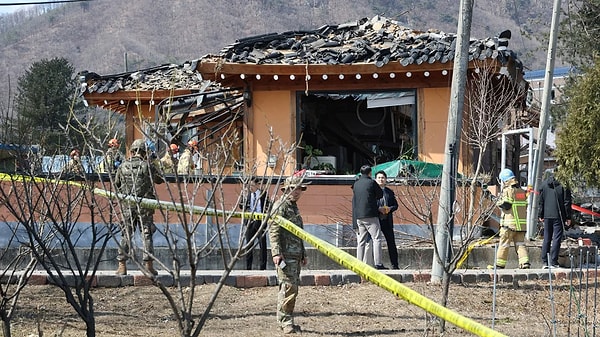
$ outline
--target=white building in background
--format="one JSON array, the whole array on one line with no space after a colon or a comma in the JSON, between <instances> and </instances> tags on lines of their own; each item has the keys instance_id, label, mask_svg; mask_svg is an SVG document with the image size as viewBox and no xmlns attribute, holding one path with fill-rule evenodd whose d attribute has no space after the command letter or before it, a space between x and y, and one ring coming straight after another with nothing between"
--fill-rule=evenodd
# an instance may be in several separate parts
<instances>
[{"instance_id":1,"label":"white building in background","mask_svg":"<svg viewBox=\"0 0 600 337\"><path fill-rule=\"evenodd\" d=\"M538 70L525 72L524 78L530 85L532 96L532 104L539 106L541 106L545 75L545 69ZM562 89L566 83L566 79L574 72L574 68L570 67L560 67L554 69L551 96L552 104L561 95Z\"/></svg>"},{"instance_id":2,"label":"white building in background","mask_svg":"<svg viewBox=\"0 0 600 337\"><path fill-rule=\"evenodd\" d=\"M524 78L529 84L531 89L531 104L541 107L544 86L545 74L546 72L544 68L539 70L530 71L525 73ZM575 70L573 67L560 67L554 69L551 96L551 104L555 104L560 96L561 96L567 79ZM550 149L555 149L555 134L550 129L547 133L546 146Z\"/></svg>"}]
</instances>

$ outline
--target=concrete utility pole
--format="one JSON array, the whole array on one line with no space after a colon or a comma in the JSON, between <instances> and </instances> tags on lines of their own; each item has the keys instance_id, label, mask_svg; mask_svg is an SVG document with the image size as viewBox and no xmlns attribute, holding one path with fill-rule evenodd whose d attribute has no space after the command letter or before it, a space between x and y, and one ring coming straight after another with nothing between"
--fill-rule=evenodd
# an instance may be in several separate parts
<instances>
[{"instance_id":1,"label":"concrete utility pole","mask_svg":"<svg viewBox=\"0 0 600 337\"><path fill-rule=\"evenodd\" d=\"M461 0L458 24L458 29L452 77L450 102L445 149L445 157L443 169L437 223L435 233L436 245L439 255L439 259L434 254L432 267L431 282L436 283L441 282L444 272L444 267L451 256L454 219L453 205L455 201L455 192L460 144L462 125L462 115L468 66L468 55L474 0Z\"/></svg>"},{"instance_id":2,"label":"concrete utility pole","mask_svg":"<svg viewBox=\"0 0 600 337\"><path fill-rule=\"evenodd\" d=\"M538 146L534 156L533 170L534 170L533 180L534 184L534 191L538 191L541 185L545 154L546 139L549 120L549 109L551 101L551 94L558 32L561 2L560 0L555 0L554 3L550 37L547 58L541 108L540 123L538 131ZM537 223L538 205L539 195L536 193L531 193L530 201L532 206L528 221L528 233L536 233L535 227Z\"/></svg>"}]
</instances>

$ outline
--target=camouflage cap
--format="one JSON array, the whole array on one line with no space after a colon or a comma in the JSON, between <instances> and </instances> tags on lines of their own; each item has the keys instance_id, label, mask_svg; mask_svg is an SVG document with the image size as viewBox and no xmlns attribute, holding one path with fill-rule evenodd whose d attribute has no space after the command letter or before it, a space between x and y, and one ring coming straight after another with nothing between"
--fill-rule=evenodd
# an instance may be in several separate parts
<instances>
[{"instance_id":1,"label":"camouflage cap","mask_svg":"<svg viewBox=\"0 0 600 337\"><path fill-rule=\"evenodd\" d=\"M299 176L291 176L287 178L286 179L281 188L282 191L289 190L293 190L297 188L301 188L304 192L307 188L307 184L308 185L312 182L303 182L303 177Z\"/></svg>"},{"instance_id":2,"label":"camouflage cap","mask_svg":"<svg viewBox=\"0 0 600 337\"><path fill-rule=\"evenodd\" d=\"M146 152L147 150L145 141L142 139L137 139L133 141L130 148L130 151L139 151Z\"/></svg>"}]
</instances>

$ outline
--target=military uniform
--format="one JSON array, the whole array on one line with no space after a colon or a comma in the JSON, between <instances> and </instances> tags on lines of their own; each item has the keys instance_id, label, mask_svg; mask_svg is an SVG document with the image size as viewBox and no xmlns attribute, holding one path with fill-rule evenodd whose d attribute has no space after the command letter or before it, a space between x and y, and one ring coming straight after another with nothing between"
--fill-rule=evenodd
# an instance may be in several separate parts
<instances>
[{"instance_id":1,"label":"military uniform","mask_svg":"<svg viewBox=\"0 0 600 337\"><path fill-rule=\"evenodd\" d=\"M167 174L171 174L175 173L175 169L179 166L175 157L171 154L171 152L167 150L164 155L160 160L160 166L163 172Z\"/></svg>"},{"instance_id":2,"label":"military uniform","mask_svg":"<svg viewBox=\"0 0 600 337\"><path fill-rule=\"evenodd\" d=\"M84 175L84 168L81 161L78 150L73 150L70 154L70 159L68 163L64 166L63 171L65 173L72 176L78 176L80 177Z\"/></svg>"},{"instance_id":3,"label":"military uniform","mask_svg":"<svg viewBox=\"0 0 600 337\"><path fill-rule=\"evenodd\" d=\"M100 172L105 173L114 173L123 161L124 157L122 153L116 147L110 147L106 152L103 160L100 166Z\"/></svg>"},{"instance_id":4,"label":"military uniform","mask_svg":"<svg viewBox=\"0 0 600 337\"><path fill-rule=\"evenodd\" d=\"M163 183L163 178L158 174L158 170L144 158L145 152L141 154L138 152L129 159L124 162L118 167L115 178L115 186L118 192L122 194L143 198L155 199L154 188L153 183ZM122 202L122 214L124 222L122 229L122 236L117 259L120 261L126 261L129 253L131 240L133 233L137 227L141 227L143 235L144 247L143 261L152 261L153 249L153 240L152 236L156 229L153 220L154 210L140 207L140 205L134 203Z\"/></svg>"},{"instance_id":5,"label":"military uniform","mask_svg":"<svg viewBox=\"0 0 600 337\"><path fill-rule=\"evenodd\" d=\"M497 201L496 205L501 209L500 234L500 240L497 255L496 266L503 269L507 263L509 249L512 243L515 245L518 257L520 268L529 268L530 265L527 248L525 246L525 236L527 228L526 223L527 218L526 215L527 204L525 191L520 188L517 180L514 176L503 182L502 196Z\"/></svg>"},{"instance_id":6,"label":"military uniform","mask_svg":"<svg viewBox=\"0 0 600 337\"><path fill-rule=\"evenodd\" d=\"M66 165L63 172L75 175L83 175L84 171L83 166L80 160L72 158Z\"/></svg>"},{"instance_id":7,"label":"military uniform","mask_svg":"<svg viewBox=\"0 0 600 337\"><path fill-rule=\"evenodd\" d=\"M282 269L281 264L276 267L279 286L277 309L277 318L279 326L286 332L293 332L297 331L298 327L294 325L293 313L298 293L298 287L300 283L300 274L301 266L305 260L305 248L302 240L283 228L276 222L270 220L269 236L271 245L272 257L282 255L285 265ZM288 198L276 202L273 206L276 214L288 220L303 229L303 221L296 202ZM293 177L286 179L283 190L296 187L306 190L306 185L301 185L301 178Z\"/></svg>"},{"instance_id":8,"label":"military uniform","mask_svg":"<svg viewBox=\"0 0 600 337\"><path fill-rule=\"evenodd\" d=\"M188 175L194 173L195 166L191 149L187 148L186 148L181 155L181 156L178 163L177 169L177 173L180 175Z\"/></svg>"}]
</instances>

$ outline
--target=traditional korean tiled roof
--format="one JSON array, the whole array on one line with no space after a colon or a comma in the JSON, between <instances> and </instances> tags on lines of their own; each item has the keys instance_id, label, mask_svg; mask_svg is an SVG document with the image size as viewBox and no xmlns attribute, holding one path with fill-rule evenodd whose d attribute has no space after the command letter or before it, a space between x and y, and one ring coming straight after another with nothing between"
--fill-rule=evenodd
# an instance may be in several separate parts
<instances>
[{"instance_id":1,"label":"traditional korean tiled roof","mask_svg":"<svg viewBox=\"0 0 600 337\"><path fill-rule=\"evenodd\" d=\"M79 74L81 86L80 93L113 93L120 90L131 91L148 91L182 89L204 91L221 90L221 84L202 79L201 73L196 70L199 62L206 62L248 64L312 64L339 65L366 63L382 67L391 62L399 62L402 66L451 62L454 57L456 42L456 34L449 34L437 30L419 31L404 27L394 20L379 16L338 25L326 25L314 30L264 34L240 39L222 49L218 55L207 55L198 60L189 61L180 65L168 64L136 71L102 76L92 72L84 71ZM507 30L494 37L483 39L470 39L469 60L497 59L503 65L512 59L518 69L522 69L522 65L514 52L507 48L511 33Z\"/></svg>"},{"instance_id":2,"label":"traditional korean tiled roof","mask_svg":"<svg viewBox=\"0 0 600 337\"><path fill-rule=\"evenodd\" d=\"M186 62L181 65L171 64L167 64L151 68L130 72L101 76L95 73L86 71L79 73L81 87L80 93L113 93L120 90L131 91L150 91L161 90L182 89L203 91L207 89L211 91L220 89L222 87L217 83L203 79L201 74L196 70L197 60Z\"/></svg>"},{"instance_id":3,"label":"traditional korean tiled roof","mask_svg":"<svg viewBox=\"0 0 600 337\"><path fill-rule=\"evenodd\" d=\"M400 25L397 21L378 16L369 19L365 19L338 25L326 25L312 31L293 31L260 35L241 39L222 49L218 55L207 55L202 61L219 60L226 63L265 64L340 64L373 63L379 68L390 62L399 62L404 66L427 63L446 63L453 60L456 46L456 34L448 34L438 30L420 31L413 30ZM507 48L511 33L507 30L495 37L483 39L471 39L469 50L469 61L476 59L484 60L489 58L498 59L503 65L510 59L517 61L518 66L522 68L515 54Z\"/></svg>"}]
</instances>

